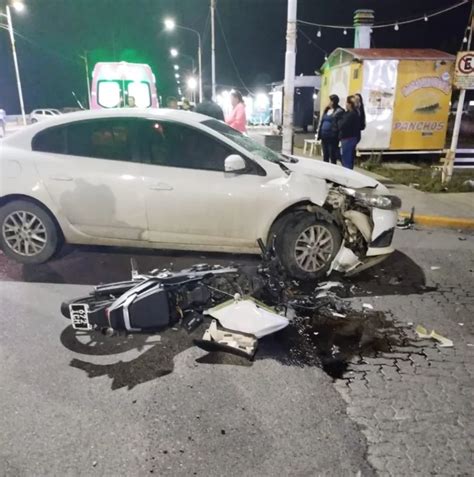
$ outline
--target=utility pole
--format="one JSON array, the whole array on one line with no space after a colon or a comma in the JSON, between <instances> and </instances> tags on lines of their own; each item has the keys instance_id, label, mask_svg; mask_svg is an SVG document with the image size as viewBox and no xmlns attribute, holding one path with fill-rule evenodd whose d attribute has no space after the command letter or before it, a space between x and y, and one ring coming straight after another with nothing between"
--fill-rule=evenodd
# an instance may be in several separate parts
<instances>
[{"instance_id":1,"label":"utility pole","mask_svg":"<svg viewBox=\"0 0 474 477\"><path fill-rule=\"evenodd\" d=\"M198 35L198 57L199 77L199 102L203 102L203 97L202 78L202 50L201 37L199 33Z\"/></svg>"},{"instance_id":2,"label":"utility pole","mask_svg":"<svg viewBox=\"0 0 474 477\"><path fill-rule=\"evenodd\" d=\"M216 97L216 78L215 55L215 16L216 0L211 0L210 6L211 24L211 73L212 95L214 101Z\"/></svg>"},{"instance_id":3,"label":"utility pole","mask_svg":"<svg viewBox=\"0 0 474 477\"><path fill-rule=\"evenodd\" d=\"M294 102L294 92L295 70L296 57L297 7L297 0L288 0L287 30L287 34L286 38L287 42L285 58L284 98L283 107L283 131L282 152L286 154L292 154L293 148L293 124Z\"/></svg>"},{"instance_id":4,"label":"utility pole","mask_svg":"<svg viewBox=\"0 0 474 477\"><path fill-rule=\"evenodd\" d=\"M11 44L12 51L13 55L14 65L16 77L18 93L20 105L23 124L25 125L27 124L24 104L22 89L21 81L18 64L15 41L14 32L12 22L11 14L9 5L7 3L6 10L6 15Z\"/></svg>"},{"instance_id":5,"label":"utility pole","mask_svg":"<svg viewBox=\"0 0 474 477\"><path fill-rule=\"evenodd\" d=\"M446 183L450 181L453 175L454 165L460 130L462 119L462 115L466 92L466 89L462 88L460 91L457 107L450 148L447 154L442 173L442 183ZM468 40L466 48L466 51L470 51L474 25L474 3L473 3L470 20L470 26Z\"/></svg>"},{"instance_id":6,"label":"utility pole","mask_svg":"<svg viewBox=\"0 0 474 477\"><path fill-rule=\"evenodd\" d=\"M84 51L84 55L79 57L84 61L86 74L87 88L88 106L90 110L91 104L91 94L90 81L89 68L87 51Z\"/></svg>"}]
</instances>

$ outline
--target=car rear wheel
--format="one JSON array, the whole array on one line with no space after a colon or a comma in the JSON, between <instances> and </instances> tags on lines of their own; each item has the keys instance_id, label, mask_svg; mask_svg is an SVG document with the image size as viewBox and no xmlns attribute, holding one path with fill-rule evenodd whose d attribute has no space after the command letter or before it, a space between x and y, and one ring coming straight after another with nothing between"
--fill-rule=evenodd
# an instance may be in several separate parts
<instances>
[{"instance_id":1,"label":"car rear wheel","mask_svg":"<svg viewBox=\"0 0 474 477\"><path fill-rule=\"evenodd\" d=\"M26 264L36 264L43 263L50 259L56 251L59 243L59 232L54 222L48 213L36 204L27 201L19 200L8 203L0 209L0 244L5 254L19 262Z\"/></svg>"},{"instance_id":2,"label":"car rear wheel","mask_svg":"<svg viewBox=\"0 0 474 477\"><path fill-rule=\"evenodd\" d=\"M312 280L324 277L341 246L341 233L335 224L322 220L311 214L297 214L294 220L288 220L280 232L276 242L276 251L281 262L291 276L303 280Z\"/></svg>"}]
</instances>

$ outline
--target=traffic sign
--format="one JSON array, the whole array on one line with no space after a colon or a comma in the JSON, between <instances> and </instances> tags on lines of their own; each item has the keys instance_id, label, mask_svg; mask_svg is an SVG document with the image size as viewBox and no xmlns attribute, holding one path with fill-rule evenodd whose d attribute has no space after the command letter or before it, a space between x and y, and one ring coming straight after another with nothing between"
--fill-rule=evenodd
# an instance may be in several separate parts
<instances>
[{"instance_id":1,"label":"traffic sign","mask_svg":"<svg viewBox=\"0 0 474 477\"><path fill-rule=\"evenodd\" d=\"M454 81L454 86L461 89L474 89L474 51L464 51L457 54L455 70Z\"/></svg>"}]
</instances>

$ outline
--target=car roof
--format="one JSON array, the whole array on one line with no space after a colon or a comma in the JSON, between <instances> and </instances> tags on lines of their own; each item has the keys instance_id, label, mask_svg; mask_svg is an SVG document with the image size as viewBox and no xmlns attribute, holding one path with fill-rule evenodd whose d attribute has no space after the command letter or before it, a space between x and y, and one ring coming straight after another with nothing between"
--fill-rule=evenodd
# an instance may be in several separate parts
<instances>
[{"instance_id":1,"label":"car roof","mask_svg":"<svg viewBox=\"0 0 474 477\"><path fill-rule=\"evenodd\" d=\"M210 118L207 116L192 112L180 110L161 108L149 108L145 109L135 108L122 108L118 109L111 109L89 110L82 111L53 116L44 121L22 128L7 138L3 139L2 143L8 145L23 145L39 132L50 127L65 125L72 122L99 119L128 118L138 118L177 121L181 123L195 126Z\"/></svg>"}]
</instances>

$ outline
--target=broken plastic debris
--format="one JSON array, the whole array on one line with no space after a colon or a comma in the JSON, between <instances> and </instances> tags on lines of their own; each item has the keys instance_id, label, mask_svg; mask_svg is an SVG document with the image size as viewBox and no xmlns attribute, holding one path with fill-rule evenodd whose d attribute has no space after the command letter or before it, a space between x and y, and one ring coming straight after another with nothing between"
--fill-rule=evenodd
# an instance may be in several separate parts
<instances>
[{"instance_id":1,"label":"broken plastic debris","mask_svg":"<svg viewBox=\"0 0 474 477\"><path fill-rule=\"evenodd\" d=\"M398 219L396 226L400 229L412 229L415 224L415 207L412 207L411 213L409 217L402 217Z\"/></svg>"},{"instance_id":2,"label":"broken plastic debris","mask_svg":"<svg viewBox=\"0 0 474 477\"><path fill-rule=\"evenodd\" d=\"M363 306L363 308L371 310L373 310L373 306L371 304L365 303L361 306Z\"/></svg>"},{"instance_id":3,"label":"broken plastic debris","mask_svg":"<svg viewBox=\"0 0 474 477\"><path fill-rule=\"evenodd\" d=\"M251 298L237 301L230 300L204 312L218 320L221 325L226 329L253 335L259 338L276 332L286 327L289 323L288 319L276 313L275 311Z\"/></svg>"},{"instance_id":4,"label":"broken plastic debris","mask_svg":"<svg viewBox=\"0 0 474 477\"><path fill-rule=\"evenodd\" d=\"M327 274L329 275L332 271L342 272L346 273L356 268L360 264L362 263L358 258L353 251L343 245L342 245L339 251L335 257Z\"/></svg>"},{"instance_id":5,"label":"broken plastic debris","mask_svg":"<svg viewBox=\"0 0 474 477\"><path fill-rule=\"evenodd\" d=\"M257 348L258 341L255 336L243 333L236 333L230 330L222 329L218 329L216 320L213 319L209 327L205 332L201 340L194 340L195 344L202 349L209 352L222 351L253 359Z\"/></svg>"},{"instance_id":6,"label":"broken plastic debris","mask_svg":"<svg viewBox=\"0 0 474 477\"><path fill-rule=\"evenodd\" d=\"M332 312L332 315L335 317L344 318L347 316L345 315L340 313L334 312Z\"/></svg>"},{"instance_id":7,"label":"broken plastic debris","mask_svg":"<svg viewBox=\"0 0 474 477\"><path fill-rule=\"evenodd\" d=\"M464 323L460 322L457 324L460 326L464 326Z\"/></svg>"},{"instance_id":8,"label":"broken plastic debris","mask_svg":"<svg viewBox=\"0 0 474 477\"><path fill-rule=\"evenodd\" d=\"M439 347L453 347L453 342L447 338L439 334L433 330L429 333L427 329L420 325L418 325L415 330L419 338L424 339L433 339L439 342Z\"/></svg>"},{"instance_id":9,"label":"broken plastic debris","mask_svg":"<svg viewBox=\"0 0 474 477\"><path fill-rule=\"evenodd\" d=\"M343 287L343 285L341 282L329 281L327 282L322 283L314 290L316 291L325 290L329 290L332 288L339 287Z\"/></svg>"},{"instance_id":10,"label":"broken plastic debris","mask_svg":"<svg viewBox=\"0 0 474 477\"><path fill-rule=\"evenodd\" d=\"M438 266L431 266L430 269L433 270L438 270L442 267Z\"/></svg>"}]
</instances>

